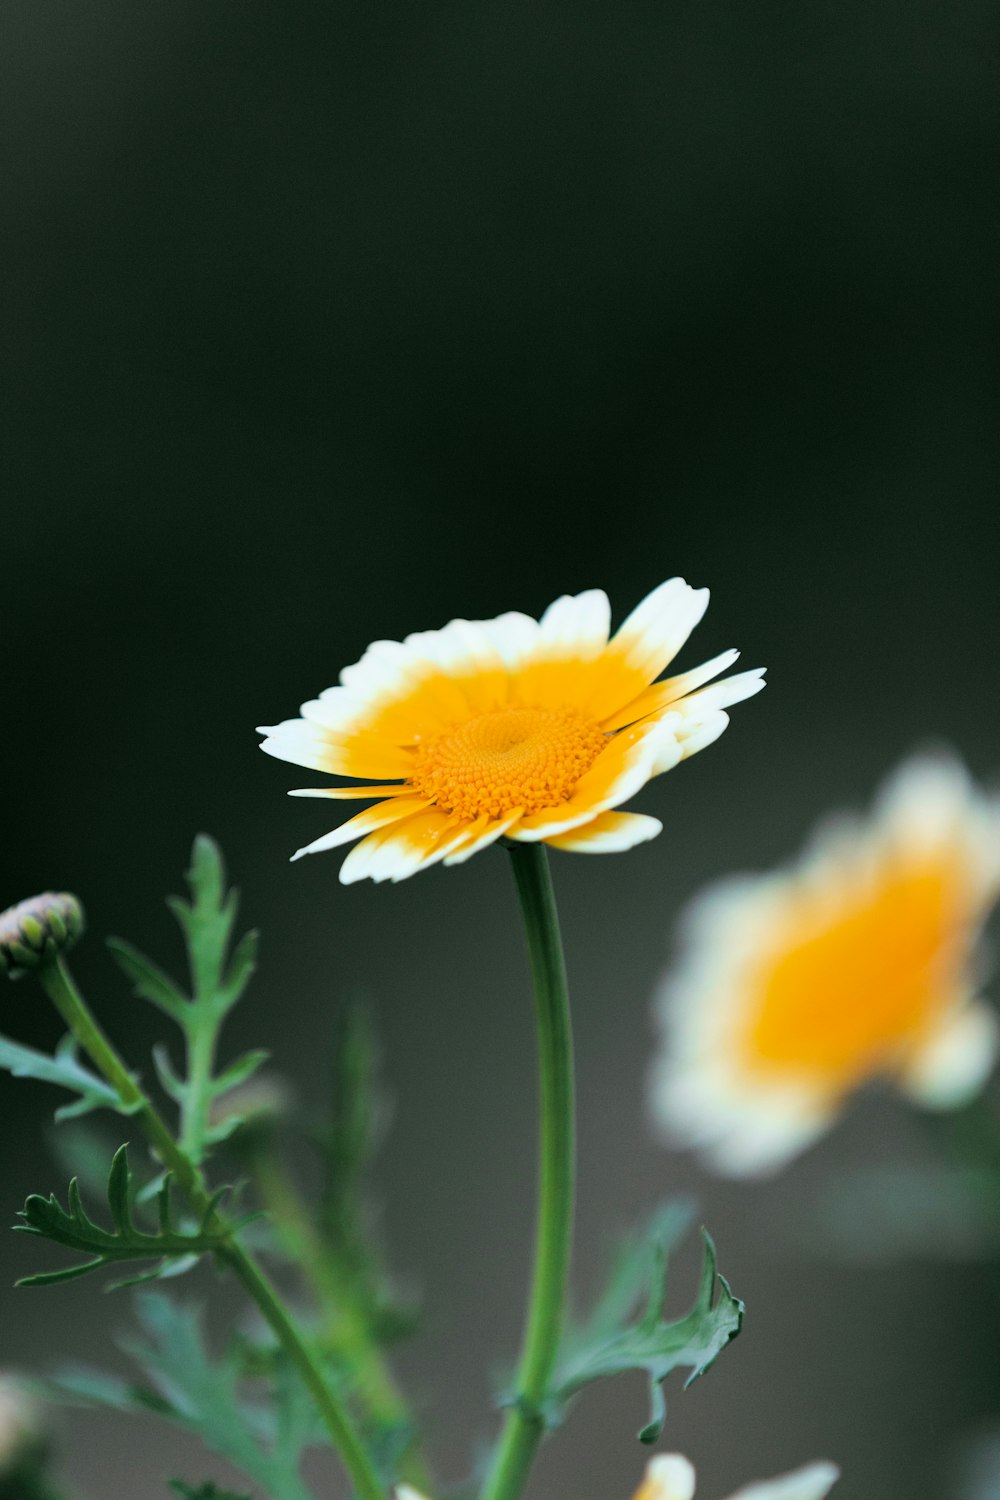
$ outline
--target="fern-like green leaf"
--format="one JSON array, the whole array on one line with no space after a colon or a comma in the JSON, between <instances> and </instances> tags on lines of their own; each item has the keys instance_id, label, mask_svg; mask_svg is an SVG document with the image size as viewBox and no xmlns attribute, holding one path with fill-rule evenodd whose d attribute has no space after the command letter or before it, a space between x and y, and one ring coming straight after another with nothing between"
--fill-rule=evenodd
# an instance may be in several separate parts
<instances>
[{"instance_id":1,"label":"fern-like green leaf","mask_svg":"<svg viewBox=\"0 0 1000 1500\"><path fill-rule=\"evenodd\" d=\"M53 1285L124 1261L153 1260L160 1264L137 1279L146 1280L181 1274L205 1254L223 1250L230 1236L212 1235L203 1228L195 1234L175 1228L171 1219L169 1178L159 1189L160 1232L151 1234L137 1227L132 1215L132 1187L126 1145L115 1153L108 1179L107 1198L113 1225L111 1231L92 1220L84 1208L77 1178L70 1180L66 1209L55 1196L29 1195L15 1230L43 1238L89 1256L87 1260L65 1268L24 1278L17 1285L26 1286Z\"/></svg>"}]
</instances>

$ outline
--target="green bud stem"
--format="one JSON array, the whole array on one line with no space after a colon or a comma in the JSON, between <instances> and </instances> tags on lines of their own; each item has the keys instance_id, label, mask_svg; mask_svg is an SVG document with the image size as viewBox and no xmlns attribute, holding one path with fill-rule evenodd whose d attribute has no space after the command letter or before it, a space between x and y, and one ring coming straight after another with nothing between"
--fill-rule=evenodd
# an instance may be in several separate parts
<instances>
[{"instance_id":1,"label":"green bud stem","mask_svg":"<svg viewBox=\"0 0 1000 1500\"><path fill-rule=\"evenodd\" d=\"M117 1092L123 1104L133 1109L160 1163L169 1170L197 1215L208 1215L206 1229L230 1236L226 1248L216 1253L224 1257L272 1329L312 1395L360 1500L385 1500L385 1492L350 1415L333 1389L303 1332L292 1317L264 1271L237 1240L223 1216L213 1209L209 1214L211 1199L200 1171L178 1146L161 1116L133 1078L85 1003L60 955L40 967L37 976L74 1038Z\"/></svg>"},{"instance_id":2,"label":"green bud stem","mask_svg":"<svg viewBox=\"0 0 1000 1500\"><path fill-rule=\"evenodd\" d=\"M534 1276L513 1404L507 1416L481 1500L514 1500L519 1495L545 1430L545 1407L562 1333L571 1250L575 1169L573 1057L568 988L556 906L545 848L541 843L523 843L511 849L512 864L526 932L535 993L540 1077L540 1172Z\"/></svg>"}]
</instances>

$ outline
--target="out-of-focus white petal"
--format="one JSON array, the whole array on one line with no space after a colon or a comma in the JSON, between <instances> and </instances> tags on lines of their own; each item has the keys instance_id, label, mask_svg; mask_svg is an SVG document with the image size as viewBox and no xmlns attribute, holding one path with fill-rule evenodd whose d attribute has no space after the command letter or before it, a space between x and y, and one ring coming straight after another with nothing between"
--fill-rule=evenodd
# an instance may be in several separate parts
<instances>
[{"instance_id":1,"label":"out-of-focus white petal","mask_svg":"<svg viewBox=\"0 0 1000 1500\"><path fill-rule=\"evenodd\" d=\"M661 1454L653 1458L648 1464L644 1482L634 1500L693 1500L696 1484L695 1470L689 1460L678 1454Z\"/></svg>"},{"instance_id":2,"label":"out-of-focus white petal","mask_svg":"<svg viewBox=\"0 0 1000 1500\"><path fill-rule=\"evenodd\" d=\"M831 1463L819 1460L789 1474L767 1481L761 1481L740 1489L732 1496L730 1500L824 1500L840 1475L839 1467Z\"/></svg>"},{"instance_id":3,"label":"out-of-focus white petal","mask_svg":"<svg viewBox=\"0 0 1000 1500\"><path fill-rule=\"evenodd\" d=\"M1000 1044L1000 1027L996 1013L985 1001L974 1001L962 1006L944 1019L926 1040L910 1057L900 1072L900 1086L911 1098L929 1108L948 1109L962 1105L980 1091L993 1069Z\"/></svg>"}]
</instances>

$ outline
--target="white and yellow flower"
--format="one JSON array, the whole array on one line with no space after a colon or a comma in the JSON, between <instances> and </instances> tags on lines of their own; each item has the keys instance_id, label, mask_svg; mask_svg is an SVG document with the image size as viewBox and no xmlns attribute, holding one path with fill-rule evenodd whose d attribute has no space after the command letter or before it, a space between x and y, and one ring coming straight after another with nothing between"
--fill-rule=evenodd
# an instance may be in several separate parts
<instances>
[{"instance_id":1,"label":"white and yellow flower","mask_svg":"<svg viewBox=\"0 0 1000 1500\"><path fill-rule=\"evenodd\" d=\"M762 670L747 671L706 686L739 655L729 650L700 667L658 682L705 612L709 594L674 578L657 587L610 637L609 599L598 589L555 601L538 621L516 612L487 621L454 620L442 629L409 635L403 642L378 641L340 675L340 683L301 707L301 717L264 729L263 750L277 758L354 780L354 785L303 789L291 795L372 801L370 807L298 851L296 857L360 840L341 866L341 881L402 879L436 862L458 864L502 836L580 852L622 851L657 835L662 825L650 816L616 811L649 780L716 740L729 722L725 709L763 687Z\"/></svg>"},{"instance_id":2,"label":"white and yellow flower","mask_svg":"<svg viewBox=\"0 0 1000 1500\"><path fill-rule=\"evenodd\" d=\"M839 1469L829 1462L816 1462L789 1474L740 1489L730 1500L824 1500L839 1476ZM632 1500L693 1500L696 1484L695 1470L687 1458L674 1454L662 1454L652 1459L647 1468L645 1478ZM418 1492L405 1485L396 1489L397 1500L426 1500Z\"/></svg>"},{"instance_id":3,"label":"white and yellow flower","mask_svg":"<svg viewBox=\"0 0 1000 1500\"><path fill-rule=\"evenodd\" d=\"M780 1477L751 1484L732 1495L729 1500L824 1500L839 1476L839 1469L829 1462L817 1462ZM696 1486L695 1470L687 1458L674 1454L663 1454L652 1459L647 1468L645 1479L633 1500L693 1500Z\"/></svg>"},{"instance_id":4,"label":"white and yellow flower","mask_svg":"<svg viewBox=\"0 0 1000 1500\"><path fill-rule=\"evenodd\" d=\"M979 1091L995 1061L998 1033L996 1014L976 993L975 947L983 924L1000 891L1000 799L979 793L956 760L925 756L906 763L889 782L868 822L840 819L823 830L798 864L781 873L728 880L697 898L687 913L681 959L664 984L656 1004L664 1038L653 1072L651 1099L654 1113L668 1140L701 1149L720 1173L746 1176L776 1170L832 1124L850 1092L876 1076L890 1076L909 1097L933 1109L958 1106Z\"/></svg>"}]
</instances>

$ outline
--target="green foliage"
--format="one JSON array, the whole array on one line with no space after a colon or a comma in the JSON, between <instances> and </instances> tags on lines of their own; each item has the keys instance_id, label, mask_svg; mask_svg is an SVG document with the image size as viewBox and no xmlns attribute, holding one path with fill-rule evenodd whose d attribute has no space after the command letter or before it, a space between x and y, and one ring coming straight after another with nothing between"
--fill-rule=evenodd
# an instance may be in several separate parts
<instances>
[{"instance_id":1,"label":"green foliage","mask_svg":"<svg viewBox=\"0 0 1000 1500\"><path fill-rule=\"evenodd\" d=\"M206 1481L196 1487L178 1479L172 1479L169 1483L174 1492L185 1500L251 1500L250 1495L238 1495L233 1492L220 1489L213 1481Z\"/></svg>"},{"instance_id":2,"label":"green foliage","mask_svg":"<svg viewBox=\"0 0 1000 1500\"><path fill-rule=\"evenodd\" d=\"M660 1435L667 1411L661 1383L675 1368L689 1369L686 1386L709 1368L721 1351L740 1331L744 1309L717 1271L714 1245L704 1233L704 1256L698 1293L693 1308L682 1318L670 1321L664 1317L667 1260L671 1251L690 1221L690 1209L670 1204L656 1215L645 1235L629 1242L620 1253L607 1288L590 1317L569 1330L554 1377L551 1409L544 1414L551 1421L558 1421L567 1402L584 1386L599 1379L641 1369L649 1377L650 1419L638 1435L644 1443L654 1443ZM643 1296L646 1304L640 1316L633 1319L634 1310Z\"/></svg>"},{"instance_id":3,"label":"green foliage","mask_svg":"<svg viewBox=\"0 0 1000 1500\"><path fill-rule=\"evenodd\" d=\"M195 1434L212 1450L234 1465L273 1500L313 1500L298 1473L304 1448L318 1440L317 1421L310 1399L282 1355L273 1349L255 1351L237 1339L218 1357L208 1350L201 1314L197 1308L176 1304L159 1292L138 1293L135 1304L143 1337L122 1342L123 1346L141 1368L148 1384L137 1385L88 1369L63 1370L54 1384L55 1395L131 1414L154 1413ZM248 1375L258 1379L262 1370L271 1374L274 1400L266 1402L249 1398L245 1390ZM204 1490L177 1488L179 1493L202 1496ZM209 1489L215 1500L228 1500L224 1494Z\"/></svg>"},{"instance_id":4,"label":"green foliage","mask_svg":"<svg viewBox=\"0 0 1000 1500\"><path fill-rule=\"evenodd\" d=\"M217 844L204 834L195 839L188 879L192 899L169 898L168 903L184 934L189 963L192 993L186 994L162 969L122 939L109 939L111 952L139 995L157 1007L179 1026L185 1038L186 1070L183 1078L175 1070L166 1047L155 1048L154 1057L160 1082L168 1095L179 1105L181 1116L180 1144L192 1161L201 1165L211 1147L232 1133L241 1122L238 1111L223 1113L219 1101L251 1076L269 1055L263 1051L247 1052L220 1073L215 1072L218 1039L226 1017L243 993L256 965L257 933L248 931L227 958L238 909L238 892L226 889L223 859Z\"/></svg>"},{"instance_id":5,"label":"green foliage","mask_svg":"<svg viewBox=\"0 0 1000 1500\"><path fill-rule=\"evenodd\" d=\"M121 1286L136 1280L147 1280L177 1276L191 1267L201 1255L222 1249L230 1237L207 1233L205 1227L224 1189L214 1197L197 1233L177 1229L172 1222L170 1178L164 1178L158 1193L159 1231L150 1235L136 1226L132 1214L132 1187L126 1145L115 1153L108 1179L107 1196L114 1228L110 1231L93 1222L84 1209L77 1178L73 1178L68 1188L68 1210L53 1196L30 1195L19 1217L25 1221L14 1228L86 1254L90 1259L62 1269L21 1279L19 1286L50 1285L69 1280L117 1263L134 1260L157 1260L160 1264L144 1275L115 1284Z\"/></svg>"},{"instance_id":6,"label":"green foliage","mask_svg":"<svg viewBox=\"0 0 1000 1500\"><path fill-rule=\"evenodd\" d=\"M341 1294L350 1298L380 1342L390 1342L411 1332L416 1321L412 1310L398 1301L373 1241L368 1186L371 1164L381 1136L384 1118L379 1081L379 1056L371 1014L364 1002L352 1001L343 1012L333 1056L332 1104L330 1125L319 1137L324 1171L319 1217L319 1230L325 1254L329 1259Z\"/></svg>"},{"instance_id":7,"label":"green foliage","mask_svg":"<svg viewBox=\"0 0 1000 1500\"><path fill-rule=\"evenodd\" d=\"M73 1038L67 1035L61 1040L52 1056L22 1045L0 1036L0 1068L17 1078L29 1078L63 1087L78 1096L75 1102L61 1107L55 1112L58 1121L80 1116L96 1109L105 1108L127 1115L135 1113L141 1105L124 1106L115 1090L80 1062Z\"/></svg>"}]
</instances>

